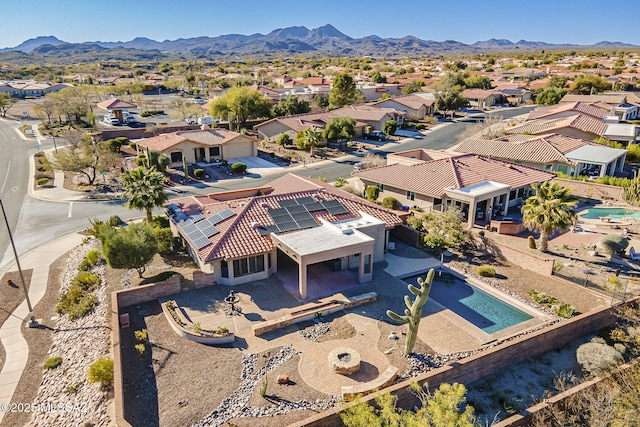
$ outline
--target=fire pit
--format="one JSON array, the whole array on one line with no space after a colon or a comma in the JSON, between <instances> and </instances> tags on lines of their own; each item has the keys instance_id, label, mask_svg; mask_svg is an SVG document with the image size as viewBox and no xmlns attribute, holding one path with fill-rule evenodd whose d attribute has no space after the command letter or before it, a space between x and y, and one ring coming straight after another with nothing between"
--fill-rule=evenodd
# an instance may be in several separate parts
<instances>
[{"instance_id":1,"label":"fire pit","mask_svg":"<svg viewBox=\"0 0 640 427\"><path fill-rule=\"evenodd\" d=\"M357 372L360 368L361 359L359 353L353 349L344 347L337 347L328 354L328 360L331 367L333 368L334 372L344 375L349 375Z\"/></svg>"}]
</instances>

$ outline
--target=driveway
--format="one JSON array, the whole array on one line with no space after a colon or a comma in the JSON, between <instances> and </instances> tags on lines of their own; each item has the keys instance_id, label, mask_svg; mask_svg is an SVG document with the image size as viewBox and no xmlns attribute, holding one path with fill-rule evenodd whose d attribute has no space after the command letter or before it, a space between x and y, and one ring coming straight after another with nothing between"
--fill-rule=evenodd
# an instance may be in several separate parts
<instances>
[{"instance_id":1,"label":"driveway","mask_svg":"<svg viewBox=\"0 0 640 427\"><path fill-rule=\"evenodd\" d=\"M243 157L228 159L229 165L238 162L243 163L247 165L247 172L254 174L263 175L267 174L281 171L283 168L261 158L252 156L250 157Z\"/></svg>"}]
</instances>

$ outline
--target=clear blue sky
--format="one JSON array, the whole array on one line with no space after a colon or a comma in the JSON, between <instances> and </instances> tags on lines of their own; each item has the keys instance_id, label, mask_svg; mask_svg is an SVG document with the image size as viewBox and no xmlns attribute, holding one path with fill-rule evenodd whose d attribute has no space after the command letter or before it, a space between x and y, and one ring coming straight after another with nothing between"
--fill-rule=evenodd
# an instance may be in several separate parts
<instances>
[{"instance_id":1,"label":"clear blue sky","mask_svg":"<svg viewBox=\"0 0 640 427\"><path fill-rule=\"evenodd\" d=\"M437 41L452 40L468 43L491 38L504 38L515 42L521 39L554 43L592 44L601 41L617 41L640 45L637 8L630 3L628 7L599 0L500 0L470 1L422 0L418 1L338 0L313 1L303 0L221 0L180 1L160 0L31 0L23 2L0 1L0 47L13 47L30 38L52 35L66 42L103 41L127 41L139 36L159 40L219 35L234 33L242 34L267 33L276 28L300 25L310 29L330 23L348 36L357 37L375 34L381 37L401 37L408 35Z\"/></svg>"}]
</instances>

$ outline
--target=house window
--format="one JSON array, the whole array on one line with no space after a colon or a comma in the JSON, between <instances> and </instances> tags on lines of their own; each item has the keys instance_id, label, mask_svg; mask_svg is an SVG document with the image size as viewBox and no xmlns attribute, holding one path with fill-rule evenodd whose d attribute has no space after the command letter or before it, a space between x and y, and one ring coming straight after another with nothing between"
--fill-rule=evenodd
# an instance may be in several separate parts
<instances>
[{"instance_id":1,"label":"house window","mask_svg":"<svg viewBox=\"0 0 640 427\"><path fill-rule=\"evenodd\" d=\"M182 152L171 152L170 154L171 158L171 162L174 163L178 162L182 162L183 159Z\"/></svg>"},{"instance_id":2,"label":"house window","mask_svg":"<svg viewBox=\"0 0 640 427\"><path fill-rule=\"evenodd\" d=\"M414 201L415 197L415 193L407 190L406 195L407 200L409 200Z\"/></svg>"},{"instance_id":3,"label":"house window","mask_svg":"<svg viewBox=\"0 0 640 427\"><path fill-rule=\"evenodd\" d=\"M379 183L377 185L376 183L376 187L380 190L378 191L382 192L384 191L384 185Z\"/></svg>"},{"instance_id":4,"label":"house window","mask_svg":"<svg viewBox=\"0 0 640 427\"><path fill-rule=\"evenodd\" d=\"M226 278L230 277L229 276L228 271L228 265L226 260L222 260L221 263L221 277Z\"/></svg>"},{"instance_id":5,"label":"house window","mask_svg":"<svg viewBox=\"0 0 640 427\"><path fill-rule=\"evenodd\" d=\"M239 277L245 275L261 272L265 270L264 259L263 255L256 256L234 260L233 263L234 277Z\"/></svg>"},{"instance_id":6,"label":"house window","mask_svg":"<svg viewBox=\"0 0 640 427\"><path fill-rule=\"evenodd\" d=\"M215 157L220 156L220 148L219 146L209 147L209 156L211 157Z\"/></svg>"},{"instance_id":7,"label":"house window","mask_svg":"<svg viewBox=\"0 0 640 427\"><path fill-rule=\"evenodd\" d=\"M549 164L545 165L545 171L551 171L553 166L552 164Z\"/></svg>"}]
</instances>

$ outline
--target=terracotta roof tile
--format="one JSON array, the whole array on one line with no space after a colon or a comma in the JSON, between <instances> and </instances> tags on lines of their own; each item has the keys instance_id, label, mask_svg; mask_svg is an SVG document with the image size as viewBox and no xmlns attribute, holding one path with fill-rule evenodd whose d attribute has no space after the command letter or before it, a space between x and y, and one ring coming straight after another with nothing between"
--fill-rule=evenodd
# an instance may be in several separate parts
<instances>
[{"instance_id":1,"label":"terracotta roof tile","mask_svg":"<svg viewBox=\"0 0 640 427\"><path fill-rule=\"evenodd\" d=\"M581 114L577 114L571 116L552 119L541 119L528 121L521 125L508 128L503 131L507 134L523 134L527 133L535 135L539 134L556 132L561 129L566 128L574 128L584 132L600 136L606 131L607 124L601 120Z\"/></svg>"},{"instance_id":2,"label":"terracotta roof tile","mask_svg":"<svg viewBox=\"0 0 640 427\"><path fill-rule=\"evenodd\" d=\"M580 102L568 102L550 106L537 107L529 113L527 120L532 120L544 118L554 118L553 115L564 114L574 112L590 116L594 118L601 119L610 114L609 109L603 109L593 105Z\"/></svg>"}]
</instances>

